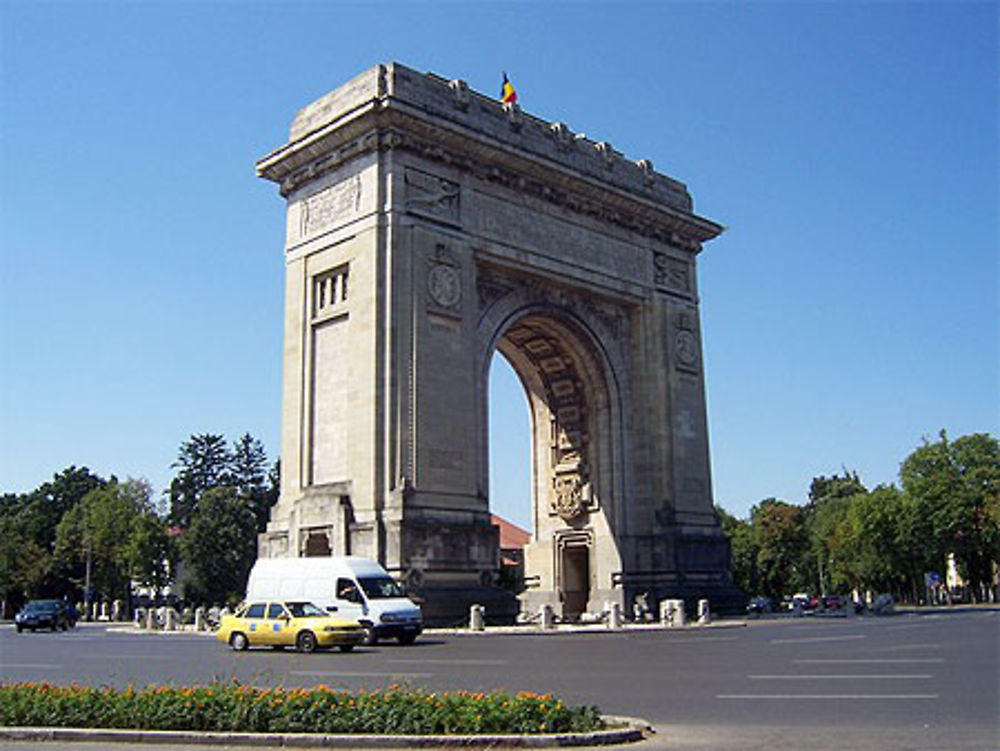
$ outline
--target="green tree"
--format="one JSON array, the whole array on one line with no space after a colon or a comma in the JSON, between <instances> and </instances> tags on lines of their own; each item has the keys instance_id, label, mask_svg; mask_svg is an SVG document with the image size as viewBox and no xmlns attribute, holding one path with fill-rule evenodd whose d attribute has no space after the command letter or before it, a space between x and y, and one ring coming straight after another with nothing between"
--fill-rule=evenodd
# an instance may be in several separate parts
<instances>
[{"instance_id":1,"label":"green tree","mask_svg":"<svg viewBox=\"0 0 1000 751\"><path fill-rule=\"evenodd\" d=\"M93 490L64 515L58 526L54 554L55 561L67 568L78 571L89 566L91 586L107 598L129 598L133 573L154 568L160 564L155 560L140 562L137 556L149 552L149 547L136 541L148 533L150 525L158 522L151 499L151 491L147 482L127 479L124 483L114 482Z\"/></svg>"},{"instance_id":2,"label":"green tree","mask_svg":"<svg viewBox=\"0 0 1000 751\"><path fill-rule=\"evenodd\" d=\"M246 432L234 445L232 451L231 474L232 482L238 493L250 506L255 516L257 531L264 532L268 521L270 509L277 498L273 492L275 485L274 476L268 469L268 462L263 443Z\"/></svg>"},{"instance_id":3,"label":"green tree","mask_svg":"<svg viewBox=\"0 0 1000 751\"><path fill-rule=\"evenodd\" d=\"M755 595L761 592L757 570L758 546L753 528L749 522L730 515L720 507L715 508L719 515L722 528L729 539L731 551L731 570L733 581L739 588L749 595Z\"/></svg>"},{"instance_id":4,"label":"green tree","mask_svg":"<svg viewBox=\"0 0 1000 751\"><path fill-rule=\"evenodd\" d=\"M178 556L176 548L165 521L150 510L145 510L135 518L132 530L122 553L122 559L127 568L131 580L137 584L158 591L170 584L171 578Z\"/></svg>"},{"instance_id":5,"label":"green tree","mask_svg":"<svg viewBox=\"0 0 1000 751\"><path fill-rule=\"evenodd\" d=\"M751 521L758 546L756 559L761 591L767 596L777 600L797 589L807 588L809 582L808 572L803 570L808 546L808 539L805 523L805 513L802 507L772 498L761 502L751 510Z\"/></svg>"},{"instance_id":6,"label":"green tree","mask_svg":"<svg viewBox=\"0 0 1000 751\"><path fill-rule=\"evenodd\" d=\"M37 593L50 567L50 555L23 531L15 516L0 516L0 618L10 618L21 603L33 594Z\"/></svg>"},{"instance_id":7,"label":"green tree","mask_svg":"<svg viewBox=\"0 0 1000 751\"><path fill-rule=\"evenodd\" d=\"M232 470L233 457L222 435L206 433L192 436L181 445L177 461L172 466L179 469L177 476L172 480L169 491L170 503L170 520L174 524L187 529L202 496L210 489L231 485L233 481Z\"/></svg>"},{"instance_id":8,"label":"green tree","mask_svg":"<svg viewBox=\"0 0 1000 751\"><path fill-rule=\"evenodd\" d=\"M181 540L181 549L187 572L184 593L185 599L206 603L223 603L238 600L243 594L249 572L256 558L256 519L252 510L234 488L222 487L208 490L202 497Z\"/></svg>"},{"instance_id":9,"label":"green tree","mask_svg":"<svg viewBox=\"0 0 1000 751\"><path fill-rule=\"evenodd\" d=\"M67 512L77 506L88 493L107 484L106 480L92 473L89 469L70 466L33 491L19 495L5 493L0 504L0 518L3 524L0 540L0 558L6 562L0 564L0 592L11 609L29 596L50 596L77 595L73 587L73 574L83 572L67 571L52 555L60 521Z\"/></svg>"},{"instance_id":10,"label":"green tree","mask_svg":"<svg viewBox=\"0 0 1000 751\"><path fill-rule=\"evenodd\" d=\"M959 572L968 584L972 597L982 599L993 579L995 565L1000 563L1000 441L987 434L972 434L950 441L942 429L936 443L926 442L910 454L903 463L901 473L903 488L919 506L919 513L928 519L934 545L927 553L941 571L947 554L954 554Z\"/></svg>"},{"instance_id":11,"label":"green tree","mask_svg":"<svg viewBox=\"0 0 1000 751\"><path fill-rule=\"evenodd\" d=\"M809 559L805 567L816 576L821 593L843 591L850 588L851 582L848 567L850 551L844 544L843 533L846 518L854 497L867 492L856 472L845 471L843 475L823 476L815 477L811 482L806 515L809 544Z\"/></svg>"}]
</instances>

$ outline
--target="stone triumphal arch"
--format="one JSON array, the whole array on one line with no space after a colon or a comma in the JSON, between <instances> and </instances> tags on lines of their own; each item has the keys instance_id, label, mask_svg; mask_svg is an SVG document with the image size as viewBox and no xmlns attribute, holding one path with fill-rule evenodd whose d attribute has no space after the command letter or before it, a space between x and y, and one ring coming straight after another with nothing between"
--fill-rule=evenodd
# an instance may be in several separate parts
<instances>
[{"instance_id":1,"label":"stone triumphal arch","mask_svg":"<svg viewBox=\"0 0 1000 751\"><path fill-rule=\"evenodd\" d=\"M259 545L261 556L361 554L375 558L424 599L428 619L460 618L472 602L486 603L488 612L510 614L511 598L494 586L499 565L497 528L491 525L488 486L488 372L496 350L510 362L525 388L532 421L533 535L523 555L530 584L519 597L528 610L549 602L566 618L601 610L609 600L629 607L640 594L652 602L667 597L708 597L720 602L734 593L728 582L728 548L712 504L695 260L703 244L720 233L720 226L695 214L685 185L656 172L649 161L630 162L612 147L471 91L466 85L392 64L376 66L298 112L287 144L258 162L258 175L278 183L287 203L287 219L281 496Z\"/></svg>"}]
</instances>

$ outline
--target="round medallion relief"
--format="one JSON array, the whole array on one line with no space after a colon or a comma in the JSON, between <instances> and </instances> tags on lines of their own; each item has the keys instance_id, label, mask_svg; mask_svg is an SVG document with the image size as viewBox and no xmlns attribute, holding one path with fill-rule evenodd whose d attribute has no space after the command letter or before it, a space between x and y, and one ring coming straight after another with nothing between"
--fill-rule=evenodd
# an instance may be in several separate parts
<instances>
[{"instance_id":1,"label":"round medallion relief","mask_svg":"<svg viewBox=\"0 0 1000 751\"><path fill-rule=\"evenodd\" d=\"M439 264L432 266L428 274L428 291L433 301L443 307L452 307L458 304L461 298L461 285L459 275L454 267L444 264Z\"/></svg>"},{"instance_id":2,"label":"round medallion relief","mask_svg":"<svg viewBox=\"0 0 1000 751\"><path fill-rule=\"evenodd\" d=\"M698 359L697 342L694 336L691 332L685 330L677 333L675 340L676 351L679 360L683 365L692 366L696 364Z\"/></svg>"}]
</instances>

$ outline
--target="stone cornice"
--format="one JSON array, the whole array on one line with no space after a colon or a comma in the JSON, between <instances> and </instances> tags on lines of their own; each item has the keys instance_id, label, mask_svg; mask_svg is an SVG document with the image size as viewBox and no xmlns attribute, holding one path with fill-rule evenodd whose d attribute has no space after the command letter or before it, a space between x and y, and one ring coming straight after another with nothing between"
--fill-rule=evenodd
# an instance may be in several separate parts
<instances>
[{"instance_id":1,"label":"stone cornice","mask_svg":"<svg viewBox=\"0 0 1000 751\"><path fill-rule=\"evenodd\" d=\"M257 175L279 183L286 197L316 178L364 154L397 148L443 164L480 179L692 252L723 231L720 225L691 212L691 199L683 185L654 171L648 161L634 163L626 160L607 143L596 143L572 133L561 123L547 123L468 90L464 83L416 73L398 64L374 68L301 111L292 129L293 140L257 163Z\"/></svg>"}]
</instances>

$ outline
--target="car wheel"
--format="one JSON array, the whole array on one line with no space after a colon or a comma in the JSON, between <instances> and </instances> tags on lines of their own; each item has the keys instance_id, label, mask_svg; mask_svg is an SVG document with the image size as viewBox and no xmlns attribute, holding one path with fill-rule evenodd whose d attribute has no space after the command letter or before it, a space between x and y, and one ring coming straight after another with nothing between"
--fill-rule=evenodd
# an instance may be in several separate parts
<instances>
[{"instance_id":1,"label":"car wheel","mask_svg":"<svg viewBox=\"0 0 1000 751\"><path fill-rule=\"evenodd\" d=\"M417 638L417 634L405 634L398 637L397 638L398 643L403 646L408 646L413 644Z\"/></svg>"},{"instance_id":2,"label":"car wheel","mask_svg":"<svg viewBox=\"0 0 1000 751\"><path fill-rule=\"evenodd\" d=\"M354 649L355 645L351 644L346 644L338 646L341 652L350 652Z\"/></svg>"},{"instance_id":3,"label":"car wheel","mask_svg":"<svg viewBox=\"0 0 1000 751\"><path fill-rule=\"evenodd\" d=\"M364 637L361 643L367 646L375 646L378 642L378 637L374 631L374 627L370 624L363 624L364 632Z\"/></svg>"},{"instance_id":4,"label":"car wheel","mask_svg":"<svg viewBox=\"0 0 1000 751\"><path fill-rule=\"evenodd\" d=\"M298 636L296 642L296 647L300 652L309 653L315 651L317 644L315 635L309 631L303 631Z\"/></svg>"},{"instance_id":5,"label":"car wheel","mask_svg":"<svg viewBox=\"0 0 1000 751\"><path fill-rule=\"evenodd\" d=\"M231 635L230 640L230 644L233 649L237 651L245 651L249 646L249 640L243 633L237 632Z\"/></svg>"}]
</instances>

